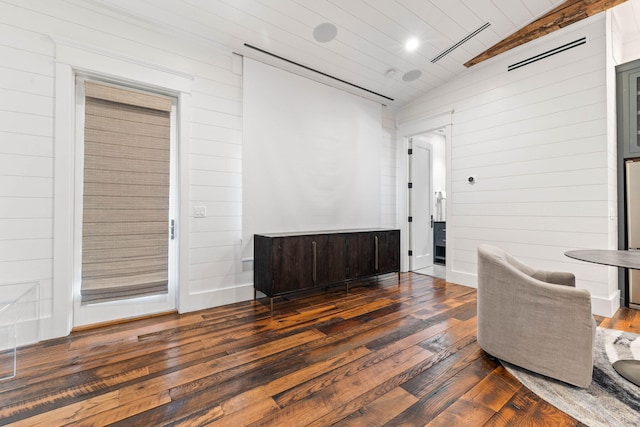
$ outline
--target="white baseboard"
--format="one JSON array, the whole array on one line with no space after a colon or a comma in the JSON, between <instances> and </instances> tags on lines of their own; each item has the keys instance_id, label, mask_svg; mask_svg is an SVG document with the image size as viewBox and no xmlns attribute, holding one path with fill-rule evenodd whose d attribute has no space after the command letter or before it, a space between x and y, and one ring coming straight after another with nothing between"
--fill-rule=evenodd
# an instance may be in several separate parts
<instances>
[{"instance_id":1,"label":"white baseboard","mask_svg":"<svg viewBox=\"0 0 640 427\"><path fill-rule=\"evenodd\" d=\"M238 286L201 292L189 295L188 300L186 304L180 304L180 313L183 313L205 309L250 300L254 298L254 292L253 283L249 283Z\"/></svg>"},{"instance_id":2,"label":"white baseboard","mask_svg":"<svg viewBox=\"0 0 640 427\"><path fill-rule=\"evenodd\" d=\"M620 307L620 293L618 289L606 298L599 296L593 296L593 294L591 298L592 304L592 313L596 315L607 317L612 317L615 313Z\"/></svg>"},{"instance_id":3,"label":"white baseboard","mask_svg":"<svg viewBox=\"0 0 640 427\"><path fill-rule=\"evenodd\" d=\"M446 275L446 281L457 284L474 288L477 288L477 275L451 270L447 270Z\"/></svg>"}]
</instances>

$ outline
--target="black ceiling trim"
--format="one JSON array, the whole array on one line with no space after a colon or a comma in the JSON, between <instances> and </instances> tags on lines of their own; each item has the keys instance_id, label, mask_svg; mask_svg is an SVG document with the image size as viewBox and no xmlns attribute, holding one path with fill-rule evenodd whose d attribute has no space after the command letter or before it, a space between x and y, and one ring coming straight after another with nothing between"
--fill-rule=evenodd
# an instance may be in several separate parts
<instances>
[{"instance_id":1,"label":"black ceiling trim","mask_svg":"<svg viewBox=\"0 0 640 427\"><path fill-rule=\"evenodd\" d=\"M468 41L487 28L492 24L488 22L477 29L458 42L441 53L431 60L431 63L434 63L441 59L463 44Z\"/></svg>"},{"instance_id":2,"label":"black ceiling trim","mask_svg":"<svg viewBox=\"0 0 640 427\"><path fill-rule=\"evenodd\" d=\"M291 60L281 56L257 47L246 43L244 43L244 46L270 56L294 65L316 73L340 82L375 95L381 97L390 101L394 101L394 99L363 87L333 76L323 72L310 67Z\"/></svg>"},{"instance_id":3,"label":"black ceiling trim","mask_svg":"<svg viewBox=\"0 0 640 427\"><path fill-rule=\"evenodd\" d=\"M508 66L507 71L512 71L516 69L530 64L554 55L573 48L577 47L581 45L586 44L586 36L566 44L534 56L516 63Z\"/></svg>"}]
</instances>

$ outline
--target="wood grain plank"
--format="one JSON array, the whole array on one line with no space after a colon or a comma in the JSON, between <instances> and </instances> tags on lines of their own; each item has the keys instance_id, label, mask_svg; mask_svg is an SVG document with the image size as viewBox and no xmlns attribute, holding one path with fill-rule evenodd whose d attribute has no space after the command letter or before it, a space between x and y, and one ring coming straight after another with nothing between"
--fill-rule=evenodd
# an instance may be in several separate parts
<instances>
[{"instance_id":1,"label":"wood grain plank","mask_svg":"<svg viewBox=\"0 0 640 427\"><path fill-rule=\"evenodd\" d=\"M528 417L529 412L532 411L537 402L537 400L534 394L530 392L521 385L511 399L497 412L485 424L486 426L499 427L506 427L514 425Z\"/></svg>"},{"instance_id":2,"label":"wood grain plank","mask_svg":"<svg viewBox=\"0 0 640 427\"><path fill-rule=\"evenodd\" d=\"M424 425L434 419L469 390L477 384L494 369L493 363L489 363L486 359L481 358L474 361L459 371L453 376L446 381L437 389L421 398L418 402L390 421L392 425Z\"/></svg>"},{"instance_id":3,"label":"wood grain plank","mask_svg":"<svg viewBox=\"0 0 640 427\"><path fill-rule=\"evenodd\" d=\"M496 413L485 406L476 406L470 401L460 399L451 405L433 419L424 425L432 427L447 427L456 425L465 426L482 426Z\"/></svg>"},{"instance_id":4,"label":"wood grain plank","mask_svg":"<svg viewBox=\"0 0 640 427\"><path fill-rule=\"evenodd\" d=\"M149 371L145 368L141 368L97 380L88 381L87 383L74 385L63 389L48 389L42 394L10 404L4 405L0 409L0 420L17 420L29 413L34 414L38 414L52 410L61 406L65 406L73 402L81 400L81 396L91 397L102 390L111 391L111 389L129 381L144 377Z\"/></svg>"},{"instance_id":5,"label":"wood grain plank","mask_svg":"<svg viewBox=\"0 0 640 427\"><path fill-rule=\"evenodd\" d=\"M505 375L503 366L498 366L495 370L467 392L426 425L433 426L472 425L483 425L490 419L509 401L520 388L520 384L516 380Z\"/></svg>"},{"instance_id":6,"label":"wood grain plank","mask_svg":"<svg viewBox=\"0 0 640 427\"><path fill-rule=\"evenodd\" d=\"M165 391L154 395L148 396L135 400L124 400L119 396L117 407L91 415L83 412L79 411L73 421L78 424L83 425L107 425L130 417L133 415L143 413L152 409L168 403L171 399L169 393Z\"/></svg>"},{"instance_id":7,"label":"wood grain plank","mask_svg":"<svg viewBox=\"0 0 640 427\"><path fill-rule=\"evenodd\" d=\"M283 410L271 416L266 417L250 425L277 425L295 419L297 423L308 424L340 407L342 401L349 401L362 394L367 390L402 372L408 367L419 363L430 355L428 351L415 346L380 361L369 361L365 364L350 366L352 370L337 370L325 375L322 382L317 382L311 388L307 384L275 397L276 401ZM318 402L322 402L322 406L318 406Z\"/></svg>"},{"instance_id":8,"label":"wood grain plank","mask_svg":"<svg viewBox=\"0 0 640 427\"><path fill-rule=\"evenodd\" d=\"M133 399L142 395L155 394L165 390L173 390L176 394L179 387L189 384L196 390L201 388L197 386L197 382L207 382L208 377L225 372L233 372L232 369L250 362L255 358L259 360L264 357L277 354L285 350L325 336L318 331L310 331L299 335L277 340L246 350L212 360L203 360L203 363L192 365L182 369L149 379L121 389L123 399L129 398Z\"/></svg>"},{"instance_id":9,"label":"wood grain plank","mask_svg":"<svg viewBox=\"0 0 640 427\"><path fill-rule=\"evenodd\" d=\"M281 409L270 396L261 389L254 389L236 396L220 404L220 409L223 415L214 419L207 413L199 413L180 421L179 425L189 426L200 425L200 420L206 420L202 425L211 426L220 426L220 427L245 425L256 421Z\"/></svg>"},{"instance_id":10,"label":"wood grain plank","mask_svg":"<svg viewBox=\"0 0 640 427\"><path fill-rule=\"evenodd\" d=\"M81 401L74 404L55 409L20 421L13 424L16 426L40 426L65 425L74 422L74 418L83 417L82 422L86 422L85 417L90 417L98 413L118 406L119 401L118 396L118 392L114 391Z\"/></svg>"},{"instance_id":11,"label":"wood grain plank","mask_svg":"<svg viewBox=\"0 0 640 427\"><path fill-rule=\"evenodd\" d=\"M394 417L416 402L417 398L399 387L397 387L383 395L369 404L364 406L350 415L335 423L334 426L345 427L354 427L367 426L369 427L385 425Z\"/></svg>"},{"instance_id":12,"label":"wood grain plank","mask_svg":"<svg viewBox=\"0 0 640 427\"><path fill-rule=\"evenodd\" d=\"M467 346L470 340L464 339L456 342L452 347L430 357L425 359L418 364L411 367L403 372L360 395L356 398L335 409L321 418L308 425L319 427L332 424L359 410L363 407L397 387L418 376L424 372L431 369L453 351L454 353L459 346ZM441 323L418 333L411 335L400 340L385 348L387 352L394 349L406 348L414 345L419 342L424 335L433 335L433 332L439 328L447 327L445 323ZM471 342L475 342L475 338L471 337Z\"/></svg>"}]
</instances>

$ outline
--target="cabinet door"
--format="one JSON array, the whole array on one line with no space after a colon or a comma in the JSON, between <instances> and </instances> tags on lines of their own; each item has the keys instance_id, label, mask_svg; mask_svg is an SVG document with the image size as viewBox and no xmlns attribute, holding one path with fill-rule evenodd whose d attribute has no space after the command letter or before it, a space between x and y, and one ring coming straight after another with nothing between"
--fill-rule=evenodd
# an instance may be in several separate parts
<instances>
[{"instance_id":1,"label":"cabinet door","mask_svg":"<svg viewBox=\"0 0 640 427\"><path fill-rule=\"evenodd\" d=\"M399 230L388 230L390 231L376 232L374 234L374 267L376 274L381 274L399 271L400 261L400 237Z\"/></svg>"},{"instance_id":2,"label":"cabinet door","mask_svg":"<svg viewBox=\"0 0 640 427\"><path fill-rule=\"evenodd\" d=\"M629 89L628 110L629 125L628 146L629 154L634 155L640 154L640 133L639 135L640 128L639 124L640 118L640 83L640 72L638 71L629 74Z\"/></svg>"},{"instance_id":3,"label":"cabinet door","mask_svg":"<svg viewBox=\"0 0 640 427\"><path fill-rule=\"evenodd\" d=\"M374 250L374 241L373 234L369 232L352 233L348 239L348 256L349 278L354 279L361 277L370 276L375 274L374 261L375 261Z\"/></svg>"},{"instance_id":4,"label":"cabinet door","mask_svg":"<svg viewBox=\"0 0 640 427\"><path fill-rule=\"evenodd\" d=\"M342 234L329 234L323 235L313 236L316 243L315 273L315 285L324 285L342 282L347 278L346 274L347 268L346 235Z\"/></svg>"},{"instance_id":5,"label":"cabinet door","mask_svg":"<svg viewBox=\"0 0 640 427\"><path fill-rule=\"evenodd\" d=\"M308 288L313 286L313 240L312 236L291 236L291 237L274 238L272 255L273 269L273 294L278 294Z\"/></svg>"}]
</instances>

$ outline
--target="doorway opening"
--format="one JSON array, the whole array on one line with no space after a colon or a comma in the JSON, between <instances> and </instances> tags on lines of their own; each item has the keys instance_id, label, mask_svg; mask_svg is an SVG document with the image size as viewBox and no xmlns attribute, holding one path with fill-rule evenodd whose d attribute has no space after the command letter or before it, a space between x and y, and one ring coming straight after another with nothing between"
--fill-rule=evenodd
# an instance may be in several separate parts
<instances>
[{"instance_id":1,"label":"doorway opening","mask_svg":"<svg viewBox=\"0 0 640 427\"><path fill-rule=\"evenodd\" d=\"M409 177L408 203L409 211L409 270L421 274L446 279L446 163L445 158L446 136L444 128L412 136L408 139L409 153L408 167Z\"/></svg>"}]
</instances>

